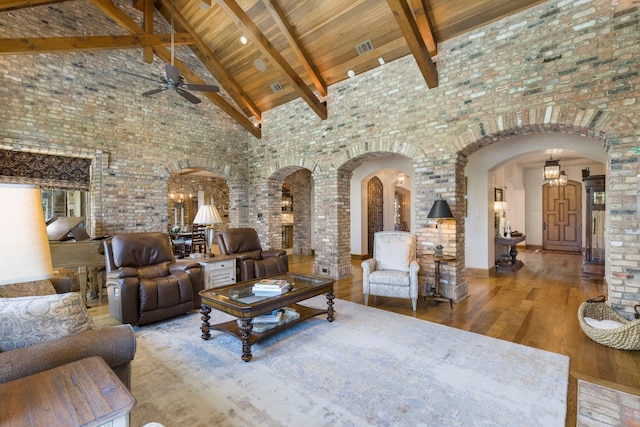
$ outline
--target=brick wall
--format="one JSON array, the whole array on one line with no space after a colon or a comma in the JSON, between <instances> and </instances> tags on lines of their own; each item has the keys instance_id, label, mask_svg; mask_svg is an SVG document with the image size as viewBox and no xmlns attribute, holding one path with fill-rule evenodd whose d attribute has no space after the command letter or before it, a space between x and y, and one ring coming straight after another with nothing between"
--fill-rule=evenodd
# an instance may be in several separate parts
<instances>
[{"instance_id":1,"label":"brick wall","mask_svg":"<svg viewBox=\"0 0 640 427\"><path fill-rule=\"evenodd\" d=\"M610 286L610 301L629 315L633 304L640 301L638 222L635 204L638 169L637 155L630 149L640 144L639 131L640 50L637 37L640 31L640 5L638 1L564 0L548 2L441 44L436 59L440 80L438 88L428 89L412 58L406 57L330 87L328 98L329 118L321 122L300 99L263 114L263 140L269 151L253 145L251 156L260 157L261 167L252 171L252 182L264 181L270 165L289 166L287 159L303 159L318 166L313 175L315 192L316 232L323 234L316 249L316 270L338 277L350 254L345 240L348 211L331 209L343 198L338 192L346 172L372 155L388 153L410 156L416 172L414 202L416 224L430 224L426 217L434 200L440 195L447 199L457 218L464 212L462 185L466 156L487 145L521 135L551 132L574 133L602 144L608 149L607 229L609 261L606 279ZM447 253L455 253L459 260L443 292L457 299L465 298L467 292L464 277L464 222L458 221L443 230ZM427 253L425 242L437 239L435 228L426 226L417 229L419 254ZM432 266L422 260L423 275L432 276Z\"/></svg>"},{"instance_id":2,"label":"brick wall","mask_svg":"<svg viewBox=\"0 0 640 427\"><path fill-rule=\"evenodd\" d=\"M434 200L442 194L459 218L463 210L461 183L467 155L487 145L525 134L553 132L574 133L604 145L608 151L607 247L608 259L606 276L613 305L629 313L640 298L639 266L640 230L636 208L637 156L631 149L640 144L639 7L638 0L554 0L440 44L436 60L441 82L437 88L428 89L412 58L406 57L330 87L327 99L330 118L322 122L300 99L264 114L262 140L255 139L209 102L192 107L175 94L163 93L149 100L138 95L146 86L120 71L125 70L146 76L161 74L161 63L143 64L140 50L0 57L0 147L94 158L92 221L96 229L108 234L124 230L167 230L167 177L187 166L204 168L228 180L231 224L255 226L267 248L279 239L280 186L288 174L300 169L310 170L313 178L316 272L338 278L351 273L349 238L349 179L354 168L368 159L392 153L410 158L415 171L414 211L419 251L422 256L438 236L426 217ZM75 1L0 14L0 36L7 37L122 32L89 1ZM467 296L464 268L464 223L460 221L443 229L446 251L459 257L443 291L458 300ZM206 75L196 59L181 47L177 54L201 75ZM433 273L431 264L421 259L423 282Z\"/></svg>"},{"instance_id":3,"label":"brick wall","mask_svg":"<svg viewBox=\"0 0 640 427\"><path fill-rule=\"evenodd\" d=\"M97 234L111 234L124 231L166 231L168 218L167 180L171 174L194 163L226 179L233 197L232 221L247 221L241 211L241 200L246 200L246 185L247 165L245 153L248 142L247 132L209 102L191 105L175 93L165 92L148 99L139 94L156 86L153 82L129 75L125 71L145 77L160 78L165 64L157 59L151 64L144 64L141 49L62 54L18 55L0 56L0 148L92 158L91 207L90 227ZM88 34L124 34L122 30L90 2L81 0L0 13L0 37L74 36ZM177 48L176 56L186 62L201 75L208 75L196 58L186 48ZM141 13L131 9L131 2L119 2L119 6L140 22ZM154 24L159 31L168 29L158 15Z\"/></svg>"}]
</instances>

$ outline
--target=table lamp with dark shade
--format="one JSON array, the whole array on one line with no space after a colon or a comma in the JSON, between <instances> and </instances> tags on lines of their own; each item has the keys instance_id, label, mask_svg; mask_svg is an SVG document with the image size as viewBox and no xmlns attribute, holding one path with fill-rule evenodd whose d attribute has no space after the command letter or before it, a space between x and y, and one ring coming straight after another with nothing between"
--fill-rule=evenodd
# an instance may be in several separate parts
<instances>
[{"instance_id":1,"label":"table lamp with dark shade","mask_svg":"<svg viewBox=\"0 0 640 427\"><path fill-rule=\"evenodd\" d=\"M53 271L51 255L42 204L40 188L33 185L11 184L0 184L0 204L4 207L0 211L0 223L2 227L0 234L0 284L19 283L49 278L53 276Z\"/></svg>"},{"instance_id":2,"label":"table lamp with dark shade","mask_svg":"<svg viewBox=\"0 0 640 427\"><path fill-rule=\"evenodd\" d=\"M211 254L211 250L213 243L215 230L214 230L213 225L218 224L223 222L214 204L210 205L201 205L198 210L193 222L196 224L206 225L205 234L206 251L207 255Z\"/></svg>"},{"instance_id":3,"label":"table lamp with dark shade","mask_svg":"<svg viewBox=\"0 0 640 427\"><path fill-rule=\"evenodd\" d=\"M435 251L434 256L439 257L443 257L443 247L441 243L442 240L440 223L442 219L453 219L454 217L446 200L445 200L440 196L434 203L427 217L431 219L436 219L436 226L438 230L438 243Z\"/></svg>"}]
</instances>

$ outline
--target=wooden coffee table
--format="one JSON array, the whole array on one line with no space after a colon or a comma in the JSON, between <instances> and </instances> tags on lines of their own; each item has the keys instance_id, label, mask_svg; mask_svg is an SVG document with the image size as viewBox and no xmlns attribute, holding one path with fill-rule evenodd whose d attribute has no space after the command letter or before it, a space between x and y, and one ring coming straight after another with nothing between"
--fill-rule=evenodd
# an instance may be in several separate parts
<instances>
[{"instance_id":1,"label":"wooden coffee table","mask_svg":"<svg viewBox=\"0 0 640 427\"><path fill-rule=\"evenodd\" d=\"M211 328L233 335L242 341L242 360L248 362L252 359L251 348L252 344L260 341L280 331L301 321L317 315L327 313L327 320L331 323L334 319L333 301L334 297L333 291L334 279L291 273L282 275L272 276L268 278L285 280L293 285L292 289L282 295L272 296L255 296L252 290L252 285L264 278L257 279L223 287L200 291L202 299L201 318L203 322L201 327L202 339L209 340ZM289 306L299 313L299 318L286 323L261 332L253 331L252 318L278 309ZM296 304L301 301L322 294L326 294L327 302L327 309L318 309ZM213 325L209 324L211 309L215 309L231 315L239 319Z\"/></svg>"}]
</instances>

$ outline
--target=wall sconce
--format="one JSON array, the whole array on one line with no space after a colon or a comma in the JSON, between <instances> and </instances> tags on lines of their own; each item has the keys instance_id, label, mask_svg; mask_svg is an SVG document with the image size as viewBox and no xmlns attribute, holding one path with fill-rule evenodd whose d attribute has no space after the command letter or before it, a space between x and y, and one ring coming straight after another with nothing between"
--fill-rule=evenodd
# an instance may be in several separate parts
<instances>
[{"instance_id":1,"label":"wall sconce","mask_svg":"<svg viewBox=\"0 0 640 427\"><path fill-rule=\"evenodd\" d=\"M441 232L441 221L444 219L453 219L454 217L446 200L442 199L441 194L438 199L434 203L429 213L427 218L436 219L436 226L438 230L438 243L434 255L436 257L442 257L443 255L442 237Z\"/></svg>"}]
</instances>

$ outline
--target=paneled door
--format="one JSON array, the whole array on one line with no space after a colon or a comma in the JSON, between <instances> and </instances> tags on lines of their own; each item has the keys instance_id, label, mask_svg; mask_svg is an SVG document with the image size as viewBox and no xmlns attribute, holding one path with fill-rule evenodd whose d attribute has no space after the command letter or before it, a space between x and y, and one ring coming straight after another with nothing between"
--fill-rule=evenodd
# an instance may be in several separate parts
<instances>
[{"instance_id":1,"label":"paneled door","mask_svg":"<svg viewBox=\"0 0 640 427\"><path fill-rule=\"evenodd\" d=\"M368 254L373 257L374 239L374 233L378 231L383 231L383 185L379 178L374 177L367 182L367 190L368 204L367 208L368 224Z\"/></svg>"},{"instance_id":2,"label":"paneled door","mask_svg":"<svg viewBox=\"0 0 640 427\"><path fill-rule=\"evenodd\" d=\"M560 186L552 187L548 184L543 185L543 249L548 250L553 250L577 252L581 252L582 242L582 222L581 205L582 184L576 181L569 181L566 186Z\"/></svg>"}]
</instances>

